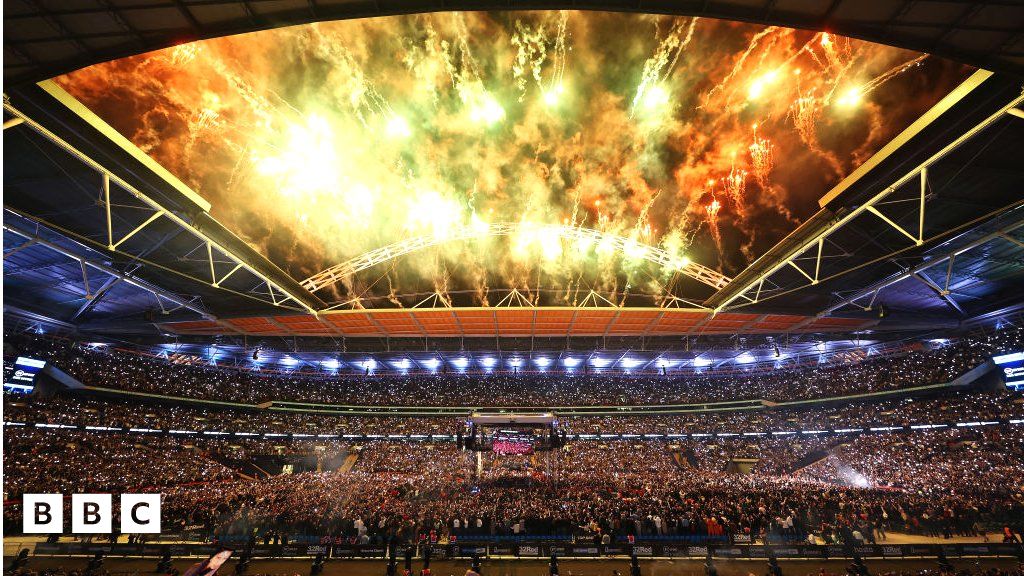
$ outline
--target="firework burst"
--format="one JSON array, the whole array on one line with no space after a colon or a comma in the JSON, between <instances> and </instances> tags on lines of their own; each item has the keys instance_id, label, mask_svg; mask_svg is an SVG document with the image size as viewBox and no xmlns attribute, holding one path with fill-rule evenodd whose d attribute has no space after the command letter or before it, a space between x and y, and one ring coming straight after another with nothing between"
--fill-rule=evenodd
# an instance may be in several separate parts
<instances>
[{"instance_id":1,"label":"firework burst","mask_svg":"<svg viewBox=\"0 0 1024 576\"><path fill-rule=\"evenodd\" d=\"M815 200L859 162L946 93L968 71L940 60L830 35L709 20L579 12L444 13L314 24L205 41L92 67L58 78L61 85L212 203L213 215L294 277L303 278L369 250L414 236L448 238L466 227L528 222L535 224L533 238L476 238L463 242L444 242L387 270L372 269L339 285L326 299L361 306L380 301L403 306L402 292L436 293L445 304L468 292L483 306L495 302L494 290L516 288L533 302L555 293L562 302L579 302L592 288L619 298L656 285L642 279L666 277L637 257L648 244L735 274L816 209ZM591 228L633 240L628 254L600 245L571 245L543 232L553 225ZM902 109L874 105L902 86L902 75L914 75L915 88ZM836 106L849 91L851 106Z\"/></svg>"}]
</instances>

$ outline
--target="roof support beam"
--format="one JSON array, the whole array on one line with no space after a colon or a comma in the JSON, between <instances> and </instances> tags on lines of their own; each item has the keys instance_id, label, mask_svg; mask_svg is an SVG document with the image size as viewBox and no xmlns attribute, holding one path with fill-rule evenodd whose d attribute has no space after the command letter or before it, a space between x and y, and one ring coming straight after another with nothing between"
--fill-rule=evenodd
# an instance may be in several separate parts
<instances>
[{"instance_id":1,"label":"roof support beam","mask_svg":"<svg viewBox=\"0 0 1024 576\"><path fill-rule=\"evenodd\" d=\"M936 294L938 296L962 316L964 316L965 312L959 304L951 297L949 290L944 289L936 284L925 275L923 271L913 274L913 277L933 290Z\"/></svg>"},{"instance_id":2,"label":"roof support beam","mask_svg":"<svg viewBox=\"0 0 1024 576\"><path fill-rule=\"evenodd\" d=\"M927 172L928 168L1002 118L1024 101L1024 95L1019 94L1007 103L963 133L865 202L852 208L840 217L830 220L823 217L812 219L818 222L819 229L804 233L799 229L790 237L797 237L798 233L805 234L804 239L770 265L763 273L751 278L738 277L710 298L705 304L721 312L740 297L749 298L746 294L785 267L792 265L810 279L808 285L814 284L814 279L794 264L800 256L864 213L869 212L879 217L919 246L924 244L923 232L924 218L923 206L927 187ZM960 86L847 178L822 199L822 204L836 197L858 179L931 123L938 116L984 82L992 74L979 70ZM879 211L876 206L915 178L921 178L921 194L920 199L922 210L919 222L921 234L916 237Z\"/></svg>"},{"instance_id":3,"label":"roof support beam","mask_svg":"<svg viewBox=\"0 0 1024 576\"><path fill-rule=\"evenodd\" d=\"M25 249L35 245L36 241L34 240L28 240L20 245L8 251L4 252L3 259L5 260L9 257Z\"/></svg>"},{"instance_id":4,"label":"roof support beam","mask_svg":"<svg viewBox=\"0 0 1024 576\"><path fill-rule=\"evenodd\" d=\"M1008 233L1024 226L1024 220L1020 220L995 232L990 233L940 256L934 257L895 276L882 280L867 288L823 310L816 315L819 317L826 316L837 310L853 303L857 300L871 294L877 297L878 291L916 275L923 271L954 258L959 255L997 239L1005 237Z\"/></svg>"},{"instance_id":5,"label":"roof support beam","mask_svg":"<svg viewBox=\"0 0 1024 576\"><path fill-rule=\"evenodd\" d=\"M151 293L158 298L162 298L179 306L193 311L210 320L215 320L214 316L192 301L185 299L178 295L119 271L101 262L96 261L84 253L80 254L64 247L39 237L32 232L24 230L9 222L3 222L3 228L29 240L35 240L36 244L46 247L69 258L81 262L84 267L89 266L106 274L116 277L121 281Z\"/></svg>"},{"instance_id":6,"label":"roof support beam","mask_svg":"<svg viewBox=\"0 0 1024 576\"><path fill-rule=\"evenodd\" d=\"M192 217L193 223L187 220L135 186L25 113L5 97L4 110L20 119L36 132L99 174L103 177L103 194L107 219L108 249L116 250L126 241L162 215L181 228L225 255L267 285L272 304L279 306L290 299L313 315L325 304L268 261L228 232L207 213L211 205L151 159L97 116L52 81L39 83L39 98L51 97L56 105L63 105L87 125L108 139L109 143L120 148L124 153L171 187L202 211ZM151 217L119 240L114 241L111 220L110 184L112 183L155 211ZM218 289L224 278L206 284ZM227 247L228 242L245 253L241 255ZM218 229L217 238L206 231ZM277 298L275 294L284 294L283 298ZM138 256L125 252L129 257Z\"/></svg>"},{"instance_id":7,"label":"roof support beam","mask_svg":"<svg viewBox=\"0 0 1024 576\"><path fill-rule=\"evenodd\" d=\"M70 318L73 322L93 308L102 300L105 294L121 279L115 276L110 276L98 290L91 297L87 297L87 299Z\"/></svg>"},{"instance_id":8,"label":"roof support beam","mask_svg":"<svg viewBox=\"0 0 1024 576\"><path fill-rule=\"evenodd\" d=\"M1006 233L1000 233L1000 237L1024 249L1024 242L1021 241L1013 237Z\"/></svg>"}]
</instances>

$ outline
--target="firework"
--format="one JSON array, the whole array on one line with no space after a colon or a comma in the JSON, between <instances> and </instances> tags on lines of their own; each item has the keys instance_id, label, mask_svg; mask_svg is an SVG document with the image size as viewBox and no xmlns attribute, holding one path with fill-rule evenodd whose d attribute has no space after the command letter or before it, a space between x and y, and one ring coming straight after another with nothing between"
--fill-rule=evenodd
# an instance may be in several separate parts
<instances>
[{"instance_id":1,"label":"firework","mask_svg":"<svg viewBox=\"0 0 1024 576\"><path fill-rule=\"evenodd\" d=\"M744 65L751 54L756 50L760 43L764 38L769 37L776 32L777 28L773 27L768 27L752 36L746 48L737 59L727 75L707 92L704 97L704 106L707 106L712 96L718 92L722 91L737 74L743 69Z\"/></svg>"},{"instance_id":2,"label":"firework","mask_svg":"<svg viewBox=\"0 0 1024 576\"><path fill-rule=\"evenodd\" d=\"M875 90L890 80L921 64L921 63L929 55L921 55L917 57L892 68L879 75L862 85L848 87L840 96L836 101L836 104L842 107L849 108L855 107L859 105L869 93Z\"/></svg>"},{"instance_id":3,"label":"firework","mask_svg":"<svg viewBox=\"0 0 1024 576\"><path fill-rule=\"evenodd\" d=\"M176 66L181 66L186 65L195 60L201 49L199 43L193 42L176 46L170 50L170 59L172 64Z\"/></svg>"},{"instance_id":4,"label":"firework","mask_svg":"<svg viewBox=\"0 0 1024 576\"><path fill-rule=\"evenodd\" d=\"M752 142L748 148L750 156L754 176L762 190L768 189L769 176L774 166L773 145L767 138L760 137L757 132L758 126L756 123L753 127Z\"/></svg>"},{"instance_id":5,"label":"firework","mask_svg":"<svg viewBox=\"0 0 1024 576\"><path fill-rule=\"evenodd\" d=\"M512 67L513 77L520 93L518 101L522 102L526 95L530 78L541 86L542 78L542 67L547 57L547 39L543 25L533 28L517 19L515 23L515 31L510 41L517 51Z\"/></svg>"},{"instance_id":6,"label":"firework","mask_svg":"<svg viewBox=\"0 0 1024 576\"><path fill-rule=\"evenodd\" d=\"M924 77L906 112L869 108L866 114L823 113L853 87L864 97L921 63L905 52L807 32L698 19L568 12L448 13L315 24L205 41L81 70L57 80L75 96L212 203L214 216L292 275L303 278L359 254L409 237L434 236L452 239L424 254L405 257L381 279L381 270L369 270L320 295L360 306L367 301L415 304L398 293L435 291L444 303L457 291L486 306L490 289L517 288L534 300L542 293L577 302L592 288L619 300L627 284L635 292L648 285L644 275L663 277L641 257L647 244L710 265L718 255L724 273L736 271L786 233L791 213L802 214L827 187L946 91L942 75ZM463 231L516 222L533 222L534 237L464 240ZM551 226L591 228L634 240L625 254L609 242L552 235ZM795 163L821 157L834 171L810 185L791 166L775 165L781 149ZM855 123L853 142L834 138L838 124ZM751 180L760 188L754 197L747 188Z\"/></svg>"},{"instance_id":7,"label":"firework","mask_svg":"<svg viewBox=\"0 0 1024 576\"><path fill-rule=\"evenodd\" d=\"M669 104L669 95L662 82L671 74L678 62L680 56L692 39L698 18L692 18L687 22L678 20L673 22L671 29L656 49L654 55L647 59L644 64L640 82L632 100L632 109L642 108L648 111L655 110Z\"/></svg>"},{"instance_id":8,"label":"firework","mask_svg":"<svg viewBox=\"0 0 1024 576\"><path fill-rule=\"evenodd\" d=\"M741 216L745 216L744 197L746 186L747 171L733 167L724 179L724 185L726 193L733 202L737 211Z\"/></svg>"},{"instance_id":9,"label":"firework","mask_svg":"<svg viewBox=\"0 0 1024 576\"><path fill-rule=\"evenodd\" d=\"M748 99L753 101L761 98L765 91L778 82L781 75L777 69L768 72L755 79L750 85L748 89Z\"/></svg>"},{"instance_id":10,"label":"firework","mask_svg":"<svg viewBox=\"0 0 1024 576\"><path fill-rule=\"evenodd\" d=\"M848 40L841 37L837 37L827 33L821 33L820 38L820 43L828 65L834 73L845 69L850 58L850 45Z\"/></svg>"},{"instance_id":11,"label":"firework","mask_svg":"<svg viewBox=\"0 0 1024 576\"><path fill-rule=\"evenodd\" d=\"M718 216L721 208L721 204L717 199L712 196L712 201L705 207L706 215L706 221L718 251L720 254L722 251L722 239Z\"/></svg>"},{"instance_id":12,"label":"firework","mask_svg":"<svg viewBox=\"0 0 1024 576\"><path fill-rule=\"evenodd\" d=\"M818 99L813 96L812 92L797 98L793 103L790 110L794 126L802 141L808 146L814 148L817 144L817 136L816 132L817 120L820 113L820 108Z\"/></svg>"}]
</instances>

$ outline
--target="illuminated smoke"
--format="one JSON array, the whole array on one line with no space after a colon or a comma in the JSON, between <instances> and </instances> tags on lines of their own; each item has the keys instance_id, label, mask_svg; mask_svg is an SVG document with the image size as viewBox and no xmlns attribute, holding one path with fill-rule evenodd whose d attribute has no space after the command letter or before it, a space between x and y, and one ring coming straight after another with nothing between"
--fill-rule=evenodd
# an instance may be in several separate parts
<instances>
[{"instance_id":1,"label":"illuminated smoke","mask_svg":"<svg viewBox=\"0 0 1024 576\"><path fill-rule=\"evenodd\" d=\"M821 101L811 93L797 97L790 109L790 114L793 124L803 143L813 152L828 163L837 178L841 177L844 171L841 164L835 154L821 146L817 132L817 123L822 110Z\"/></svg>"},{"instance_id":2,"label":"illuminated smoke","mask_svg":"<svg viewBox=\"0 0 1024 576\"><path fill-rule=\"evenodd\" d=\"M403 294L438 292L454 302L460 293L482 305L495 305L497 295L516 287L533 302L581 302L594 289L619 302L625 295L674 290L673 271L656 269L637 257L644 243L735 274L816 209L816 198L940 97L965 74L965 69L903 51L830 36L826 47L820 34L719 21L576 12L434 14L322 23L193 43L84 69L58 79L70 92L214 204L211 214L289 273L300 279L368 250L411 237L441 235L481 223L526 222L536 224L536 238L496 238L447 243L364 272L319 295L351 307L415 304ZM541 232L551 224L593 228L636 240L631 255L562 241ZM879 105L904 83L900 75L912 76L916 91L900 107ZM863 95L859 107L832 106L849 87Z\"/></svg>"}]
</instances>

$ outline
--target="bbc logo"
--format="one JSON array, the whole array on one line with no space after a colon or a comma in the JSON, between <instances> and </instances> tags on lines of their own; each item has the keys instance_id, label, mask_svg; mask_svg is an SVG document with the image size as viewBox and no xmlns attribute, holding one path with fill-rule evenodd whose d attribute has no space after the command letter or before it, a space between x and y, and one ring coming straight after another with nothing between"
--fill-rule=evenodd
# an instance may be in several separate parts
<instances>
[{"instance_id":1,"label":"bbc logo","mask_svg":"<svg viewBox=\"0 0 1024 576\"><path fill-rule=\"evenodd\" d=\"M71 525L73 534L108 534L112 532L113 510L111 494L73 494L71 498ZM23 494L23 532L27 534L60 534L64 532L64 496L60 494ZM160 534L160 523L161 494L120 494L120 533L133 534Z\"/></svg>"}]
</instances>

